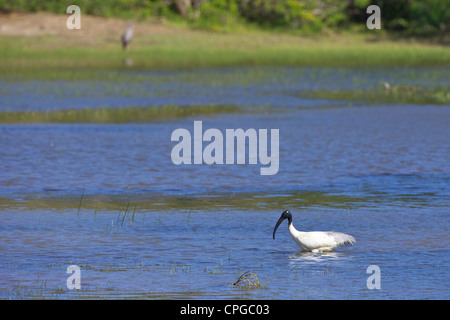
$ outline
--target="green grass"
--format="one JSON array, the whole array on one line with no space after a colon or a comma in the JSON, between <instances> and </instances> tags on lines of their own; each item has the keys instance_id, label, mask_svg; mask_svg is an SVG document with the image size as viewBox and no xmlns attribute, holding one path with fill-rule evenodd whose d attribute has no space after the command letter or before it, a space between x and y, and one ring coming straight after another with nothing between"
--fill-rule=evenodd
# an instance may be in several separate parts
<instances>
[{"instance_id":1,"label":"green grass","mask_svg":"<svg viewBox=\"0 0 450 320\"><path fill-rule=\"evenodd\" d=\"M110 108L101 108L73 110L27 111L4 111L0 112L0 123L117 123L140 123L181 118L198 115L204 116L223 113L236 112L241 111L238 107L231 105L210 105L188 106L172 106L171 105L158 107L132 107Z\"/></svg>"},{"instance_id":2,"label":"green grass","mask_svg":"<svg viewBox=\"0 0 450 320\"><path fill-rule=\"evenodd\" d=\"M183 70L208 67L241 66L417 66L450 65L450 49L444 46L428 45L413 42L389 41L358 34L349 34L330 37L326 36L304 37L288 34L249 31L241 33L218 33L180 29L180 34L160 35L152 36L151 41L144 37L134 39L134 45L126 56L117 43L104 42L100 39L95 45L85 46L56 37L20 38L0 37L0 78L66 79L79 78L91 79L97 77L99 71L122 70ZM132 67L126 67L123 60L127 57L133 60Z\"/></svg>"},{"instance_id":3,"label":"green grass","mask_svg":"<svg viewBox=\"0 0 450 320\"><path fill-rule=\"evenodd\" d=\"M299 93L300 96L322 99L337 100L360 101L375 103L396 103L426 105L426 104L445 105L450 104L450 91L446 87L436 88L427 88L413 87L393 86L388 89L382 88L378 89L360 90L328 90L306 91Z\"/></svg>"}]
</instances>

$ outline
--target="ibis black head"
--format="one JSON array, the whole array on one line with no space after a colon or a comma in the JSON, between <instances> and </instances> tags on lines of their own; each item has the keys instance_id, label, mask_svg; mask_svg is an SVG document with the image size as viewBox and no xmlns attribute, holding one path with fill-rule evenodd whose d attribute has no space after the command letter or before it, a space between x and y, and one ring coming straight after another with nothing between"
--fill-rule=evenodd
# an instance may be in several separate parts
<instances>
[{"instance_id":1,"label":"ibis black head","mask_svg":"<svg viewBox=\"0 0 450 320\"><path fill-rule=\"evenodd\" d=\"M277 222L274 229L273 234L273 239L275 239L275 234L277 229L282 222L286 219L288 219L289 224L293 223L292 222L292 215L289 210L285 210L281 215L281 216Z\"/></svg>"}]
</instances>

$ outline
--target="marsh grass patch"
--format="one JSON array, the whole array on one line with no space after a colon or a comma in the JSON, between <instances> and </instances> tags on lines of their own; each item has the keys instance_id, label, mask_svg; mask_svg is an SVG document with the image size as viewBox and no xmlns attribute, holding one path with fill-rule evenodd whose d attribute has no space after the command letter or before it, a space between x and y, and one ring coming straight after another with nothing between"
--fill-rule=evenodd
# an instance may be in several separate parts
<instances>
[{"instance_id":1,"label":"marsh grass patch","mask_svg":"<svg viewBox=\"0 0 450 320\"><path fill-rule=\"evenodd\" d=\"M247 271L240 275L236 281L232 283L230 283L231 286L235 286L240 289L259 289L264 288L268 285L268 281L267 283L261 283L259 280L257 275L251 271Z\"/></svg>"},{"instance_id":2,"label":"marsh grass patch","mask_svg":"<svg viewBox=\"0 0 450 320\"><path fill-rule=\"evenodd\" d=\"M29 111L4 111L0 112L0 123L113 123L117 124L124 123L141 123L165 120L169 120L201 115L204 116L227 113L240 112L240 108L234 105L199 105L187 106L167 105L165 106L136 107L100 108L73 109L67 110Z\"/></svg>"}]
</instances>

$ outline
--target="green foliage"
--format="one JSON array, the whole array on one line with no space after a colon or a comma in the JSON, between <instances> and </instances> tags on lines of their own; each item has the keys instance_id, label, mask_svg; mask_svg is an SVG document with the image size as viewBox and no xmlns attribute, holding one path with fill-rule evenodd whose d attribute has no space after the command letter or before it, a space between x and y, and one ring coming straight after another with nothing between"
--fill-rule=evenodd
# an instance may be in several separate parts
<instances>
[{"instance_id":1,"label":"green foliage","mask_svg":"<svg viewBox=\"0 0 450 320\"><path fill-rule=\"evenodd\" d=\"M411 3L409 15L410 29L414 29L419 34L432 34L442 32L442 33L450 31L450 15L449 2L442 0L429 0L425 1L415 1Z\"/></svg>"},{"instance_id":2,"label":"green foliage","mask_svg":"<svg viewBox=\"0 0 450 320\"><path fill-rule=\"evenodd\" d=\"M381 11L382 27L390 31L401 32L407 35L423 36L436 35L448 35L450 30L450 10L448 10L448 0L355 0L353 1L348 1L348 5L346 9L349 19L356 22L361 22L367 19L365 9L369 5L374 4L379 6Z\"/></svg>"},{"instance_id":3,"label":"green foliage","mask_svg":"<svg viewBox=\"0 0 450 320\"><path fill-rule=\"evenodd\" d=\"M221 0L204 1L198 9L190 9L188 17L188 21L195 27L216 31L227 31L234 28L238 25L244 23L244 20L239 16L237 3L235 1Z\"/></svg>"},{"instance_id":4,"label":"green foliage","mask_svg":"<svg viewBox=\"0 0 450 320\"><path fill-rule=\"evenodd\" d=\"M163 17L168 20L183 21L194 27L220 31L234 29L238 26L250 24L265 28L300 30L308 32L314 32L319 31L326 27L345 27L354 24L364 25L367 18L366 7L372 4L378 5L381 9L382 27L390 31L402 32L408 35L448 35L450 28L450 10L448 10L448 0L345 0L341 1L329 0L192 0L186 14L180 17L175 0L77 0L76 4L81 8L83 13L100 16L130 19L144 19L150 17ZM75 2L68 0L0 0L0 11L48 11L58 13L65 13L66 8Z\"/></svg>"},{"instance_id":5,"label":"green foliage","mask_svg":"<svg viewBox=\"0 0 450 320\"><path fill-rule=\"evenodd\" d=\"M158 107L132 107L110 108L91 108L76 110L25 111L0 111L0 123L135 123L139 122L143 123L161 120L176 119L197 115L212 115L225 113L240 112L239 108L233 105L207 105L177 106L167 105ZM79 208L80 206L83 198L80 199Z\"/></svg>"}]
</instances>

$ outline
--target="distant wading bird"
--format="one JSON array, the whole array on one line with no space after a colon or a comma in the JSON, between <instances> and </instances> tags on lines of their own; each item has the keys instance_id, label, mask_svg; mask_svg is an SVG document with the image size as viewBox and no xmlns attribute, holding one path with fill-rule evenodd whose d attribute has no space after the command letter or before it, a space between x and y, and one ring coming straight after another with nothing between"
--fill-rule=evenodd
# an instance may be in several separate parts
<instances>
[{"instance_id":1,"label":"distant wading bird","mask_svg":"<svg viewBox=\"0 0 450 320\"><path fill-rule=\"evenodd\" d=\"M354 237L344 233L329 231L322 231L302 232L295 229L292 222L292 214L287 210L282 213L282 214L275 226L273 233L273 239L275 239L275 234L277 229L282 222L286 219L288 219L289 224L288 226L289 232L294 241L305 251L318 252L322 252L331 251L335 248L342 245L347 246L345 245L351 246L356 241Z\"/></svg>"},{"instance_id":2,"label":"distant wading bird","mask_svg":"<svg viewBox=\"0 0 450 320\"><path fill-rule=\"evenodd\" d=\"M121 38L122 44L124 50L128 50L128 48L133 36L133 25L131 21L129 21L128 24L128 26L124 33L123 33Z\"/></svg>"}]
</instances>

